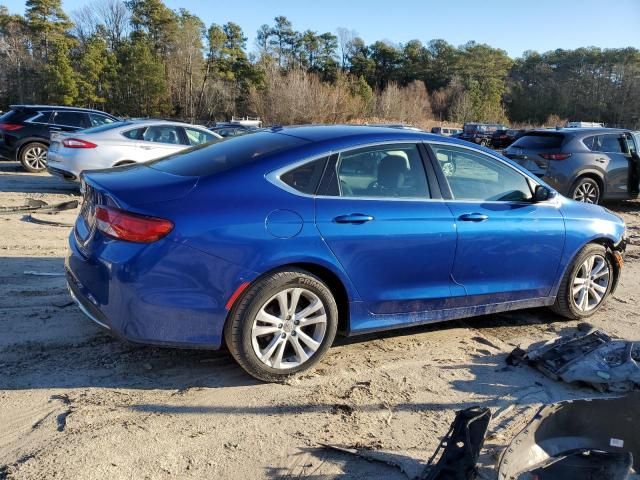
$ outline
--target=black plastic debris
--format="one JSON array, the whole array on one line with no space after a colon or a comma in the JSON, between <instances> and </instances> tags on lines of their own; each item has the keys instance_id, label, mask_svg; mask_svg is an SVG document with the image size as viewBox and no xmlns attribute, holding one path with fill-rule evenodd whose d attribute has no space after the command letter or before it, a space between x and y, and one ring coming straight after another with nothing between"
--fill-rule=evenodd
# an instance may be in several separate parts
<instances>
[{"instance_id":1,"label":"black plastic debris","mask_svg":"<svg viewBox=\"0 0 640 480\"><path fill-rule=\"evenodd\" d=\"M531 421L513 440L500 459L498 474L499 480L619 480L640 478L636 474L640 469L640 437L638 433L640 426L640 392L635 392L623 397L575 400L543 406Z\"/></svg>"},{"instance_id":2,"label":"black plastic debris","mask_svg":"<svg viewBox=\"0 0 640 480\"><path fill-rule=\"evenodd\" d=\"M428 462L428 465L420 478L424 480L471 480L476 478L477 472L476 466L480 452L484 443L485 435L492 415L488 408L472 407L467 409L456 412L456 416L449 430ZM434 461L441 449L444 449L440 458L434 466Z\"/></svg>"},{"instance_id":3,"label":"black plastic debris","mask_svg":"<svg viewBox=\"0 0 640 480\"><path fill-rule=\"evenodd\" d=\"M48 204L42 200L32 199L27 199L26 205L8 207L4 206L0 206L0 214L23 213L33 212L52 213L56 213L61 211L70 210L77 208L79 204L78 200L67 201L55 204Z\"/></svg>"},{"instance_id":4,"label":"black plastic debris","mask_svg":"<svg viewBox=\"0 0 640 480\"><path fill-rule=\"evenodd\" d=\"M600 330L592 330L585 334L575 337L562 337L549 344L526 352L517 347L506 360L509 365L516 365L525 362L539 370L551 378L569 383L582 382L602 392L628 392L640 386L640 343L614 339Z\"/></svg>"},{"instance_id":5,"label":"black plastic debris","mask_svg":"<svg viewBox=\"0 0 640 480\"><path fill-rule=\"evenodd\" d=\"M345 447L336 445L322 444L325 448L360 457L368 461L384 463L397 468L410 479L423 480L472 480L476 478L477 472L476 466L480 452L484 443L485 435L492 415L488 408L472 407L457 412L454 420L449 430L428 462L424 469L417 461L387 452L358 448ZM436 465L433 463L442 449L442 453Z\"/></svg>"}]
</instances>

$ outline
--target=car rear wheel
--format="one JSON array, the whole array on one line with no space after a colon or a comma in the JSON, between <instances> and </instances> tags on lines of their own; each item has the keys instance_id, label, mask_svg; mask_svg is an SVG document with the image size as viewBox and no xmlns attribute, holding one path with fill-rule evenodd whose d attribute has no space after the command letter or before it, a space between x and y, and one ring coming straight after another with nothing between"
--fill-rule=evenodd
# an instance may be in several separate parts
<instances>
[{"instance_id":1,"label":"car rear wheel","mask_svg":"<svg viewBox=\"0 0 640 480\"><path fill-rule=\"evenodd\" d=\"M489 142L485 139L483 139L480 141L480 145L484 147L487 147L488 143Z\"/></svg>"},{"instance_id":2,"label":"car rear wheel","mask_svg":"<svg viewBox=\"0 0 640 480\"><path fill-rule=\"evenodd\" d=\"M555 303L552 308L556 313L571 319L579 319L591 316L601 307L610 293L614 280L615 273L611 259L604 246L596 244L589 244L578 253L572 265L565 274L561 283Z\"/></svg>"},{"instance_id":3,"label":"car rear wheel","mask_svg":"<svg viewBox=\"0 0 640 480\"><path fill-rule=\"evenodd\" d=\"M598 204L600 200L600 188L598 182L591 178L586 177L577 180L573 186L571 192L571 198L577 201L585 203Z\"/></svg>"},{"instance_id":4,"label":"car rear wheel","mask_svg":"<svg viewBox=\"0 0 640 480\"><path fill-rule=\"evenodd\" d=\"M303 270L277 271L258 280L243 293L232 309L225 328L225 341L232 355L244 370L257 379L269 382L280 382L297 373L311 368L322 358L334 340L337 328L338 311L336 302L327 286L318 278Z\"/></svg>"},{"instance_id":5,"label":"car rear wheel","mask_svg":"<svg viewBox=\"0 0 640 480\"><path fill-rule=\"evenodd\" d=\"M35 173L40 172L45 170L47 165L46 161L48 148L46 144L39 142L31 142L24 146L20 151L19 159L24 169L30 172Z\"/></svg>"}]
</instances>

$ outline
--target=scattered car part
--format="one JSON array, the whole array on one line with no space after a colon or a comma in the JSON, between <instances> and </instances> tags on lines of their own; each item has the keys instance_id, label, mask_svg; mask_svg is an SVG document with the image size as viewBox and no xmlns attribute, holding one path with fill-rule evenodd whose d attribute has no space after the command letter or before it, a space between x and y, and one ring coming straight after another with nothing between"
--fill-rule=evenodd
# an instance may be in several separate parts
<instances>
[{"instance_id":1,"label":"scattered car part","mask_svg":"<svg viewBox=\"0 0 640 480\"><path fill-rule=\"evenodd\" d=\"M20 213L31 212L48 212L55 213L66 210L71 210L77 208L79 204L78 200L74 200L51 205L39 200L27 199L27 205L7 207L4 206L0 207L0 214Z\"/></svg>"},{"instance_id":2,"label":"scattered car part","mask_svg":"<svg viewBox=\"0 0 640 480\"><path fill-rule=\"evenodd\" d=\"M489 408L471 407L457 412L454 421L449 430L428 462L428 465L420 478L424 480L470 480L476 478L477 471L476 466L480 451L484 443L485 435L492 415ZM445 449L434 467L433 462L441 449Z\"/></svg>"},{"instance_id":3,"label":"scattered car part","mask_svg":"<svg viewBox=\"0 0 640 480\"><path fill-rule=\"evenodd\" d=\"M381 462L396 467L410 479L427 480L471 480L476 478L476 465L479 455L492 414L488 408L471 407L464 410L458 411L450 428L429 460L426 466L421 472L415 468L416 462L407 463L406 458L386 452L367 449L345 447L327 444L320 444L326 448L360 457L369 461ZM444 449L437 463L433 463L441 449Z\"/></svg>"},{"instance_id":4,"label":"scattered car part","mask_svg":"<svg viewBox=\"0 0 640 480\"><path fill-rule=\"evenodd\" d=\"M23 273L24 275L39 276L46 276L51 277L64 276L65 274L61 272L48 272L28 271L24 271Z\"/></svg>"},{"instance_id":5,"label":"scattered car part","mask_svg":"<svg viewBox=\"0 0 640 480\"><path fill-rule=\"evenodd\" d=\"M637 472L640 467L640 438L637 434L640 424L640 392L634 392L624 397L573 400L543 406L525 428L514 438L501 457L498 470L498 480L568 479L573 478L607 480L627 479L632 465ZM569 474L567 469L580 467L579 476L574 470Z\"/></svg>"},{"instance_id":6,"label":"scattered car part","mask_svg":"<svg viewBox=\"0 0 640 480\"><path fill-rule=\"evenodd\" d=\"M623 340L615 340L605 333L599 330L592 330L584 335L572 338L566 337L561 337L551 343L527 352L519 348L515 349L507 359L507 364L516 365L524 361L536 368L551 378L569 383L581 382L589 385L599 391L628 392L640 385L640 343Z\"/></svg>"},{"instance_id":7,"label":"scattered car part","mask_svg":"<svg viewBox=\"0 0 640 480\"><path fill-rule=\"evenodd\" d=\"M61 222L53 221L36 217L31 214L23 216L22 220L26 222L42 225L53 226L65 227L69 228L70 227L74 227L72 223Z\"/></svg>"}]
</instances>

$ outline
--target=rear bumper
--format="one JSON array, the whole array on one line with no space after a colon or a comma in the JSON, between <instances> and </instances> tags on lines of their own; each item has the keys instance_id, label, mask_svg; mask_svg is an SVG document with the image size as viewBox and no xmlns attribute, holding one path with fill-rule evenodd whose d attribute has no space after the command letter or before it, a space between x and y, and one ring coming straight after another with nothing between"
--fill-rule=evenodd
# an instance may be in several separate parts
<instances>
[{"instance_id":1,"label":"rear bumper","mask_svg":"<svg viewBox=\"0 0 640 480\"><path fill-rule=\"evenodd\" d=\"M47 171L51 174L60 177L64 178L66 180L74 182L79 182L79 177L75 174L61 168L52 167L49 163L47 166Z\"/></svg>"},{"instance_id":2,"label":"rear bumper","mask_svg":"<svg viewBox=\"0 0 640 480\"><path fill-rule=\"evenodd\" d=\"M104 239L98 239L95 250L98 254L87 254L77 241L72 230L69 240L69 249L65 263L65 271L69 290L82 311L93 321L116 336L132 342L152 345L189 348L217 349L222 345L224 324L227 316L226 302L241 282L253 280L253 276L239 267L220 259L166 239L150 244L137 244Z\"/></svg>"}]
</instances>

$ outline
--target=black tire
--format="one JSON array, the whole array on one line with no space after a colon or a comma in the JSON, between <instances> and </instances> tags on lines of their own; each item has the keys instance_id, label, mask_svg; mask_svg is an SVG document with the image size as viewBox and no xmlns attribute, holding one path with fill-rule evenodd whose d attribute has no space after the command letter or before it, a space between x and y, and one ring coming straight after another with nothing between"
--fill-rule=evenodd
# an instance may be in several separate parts
<instances>
[{"instance_id":1,"label":"black tire","mask_svg":"<svg viewBox=\"0 0 640 480\"><path fill-rule=\"evenodd\" d=\"M20 148L19 160L25 170L32 173L37 173L46 170L46 158L48 147L45 143L39 142L30 142Z\"/></svg>"},{"instance_id":2,"label":"black tire","mask_svg":"<svg viewBox=\"0 0 640 480\"><path fill-rule=\"evenodd\" d=\"M601 199L601 191L599 183L591 177L581 177L572 186L569 193L569 197L577 201L585 203L599 204Z\"/></svg>"},{"instance_id":3,"label":"black tire","mask_svg":"<svg viewBox=\"0 0 640 480\"><path fill-rule=\"evenodd\" d=\"M230 312L224 331L226 344L233 357L246 372L259 380L267 382L281 382L298 373L313 367L326 353L332 344L336 334L338 321L338 310L336 302L328 287L317 277L306 271L297 268L273 272L255 281L236 301ZM322 303L326 317L324 335L317 348L306 361L297 366L285 368L274 368L260 359L254 349L253 330L257 315L278 294L294 288L304 290L310 295L315 295ZM267 344L274 341L281 342L276 338L283 334L283 352L294 352L292 341L305 346L300 340L302 334L298 333L298 339L294 338L299 328L316 328L312 326L292 326L292 321L287 321L285 325L281 324L278 328L283 328L271 337L266 338ZM294 327L294 331L288 330Z\"/></svg>"},{"instance_id":4,"label":"black tire","mask_svg":"<svg viewBox=\"0 0 640 480\"><path fill-rule=\"evenodd\" d=\"M588 318L598 311L606 301L615 282L615 278L616 272L613 266L612 260L605 247L598 244L588 244L578 253L562 279L554 305L551 307L554 312L566 318L574 320ZM593 308L587 311L579 309L573 296L574 281L585 261L595 255L602 257L606 263L609 273L606 290L602 296L602 300Z\"/></svg>"}]
</instances>

